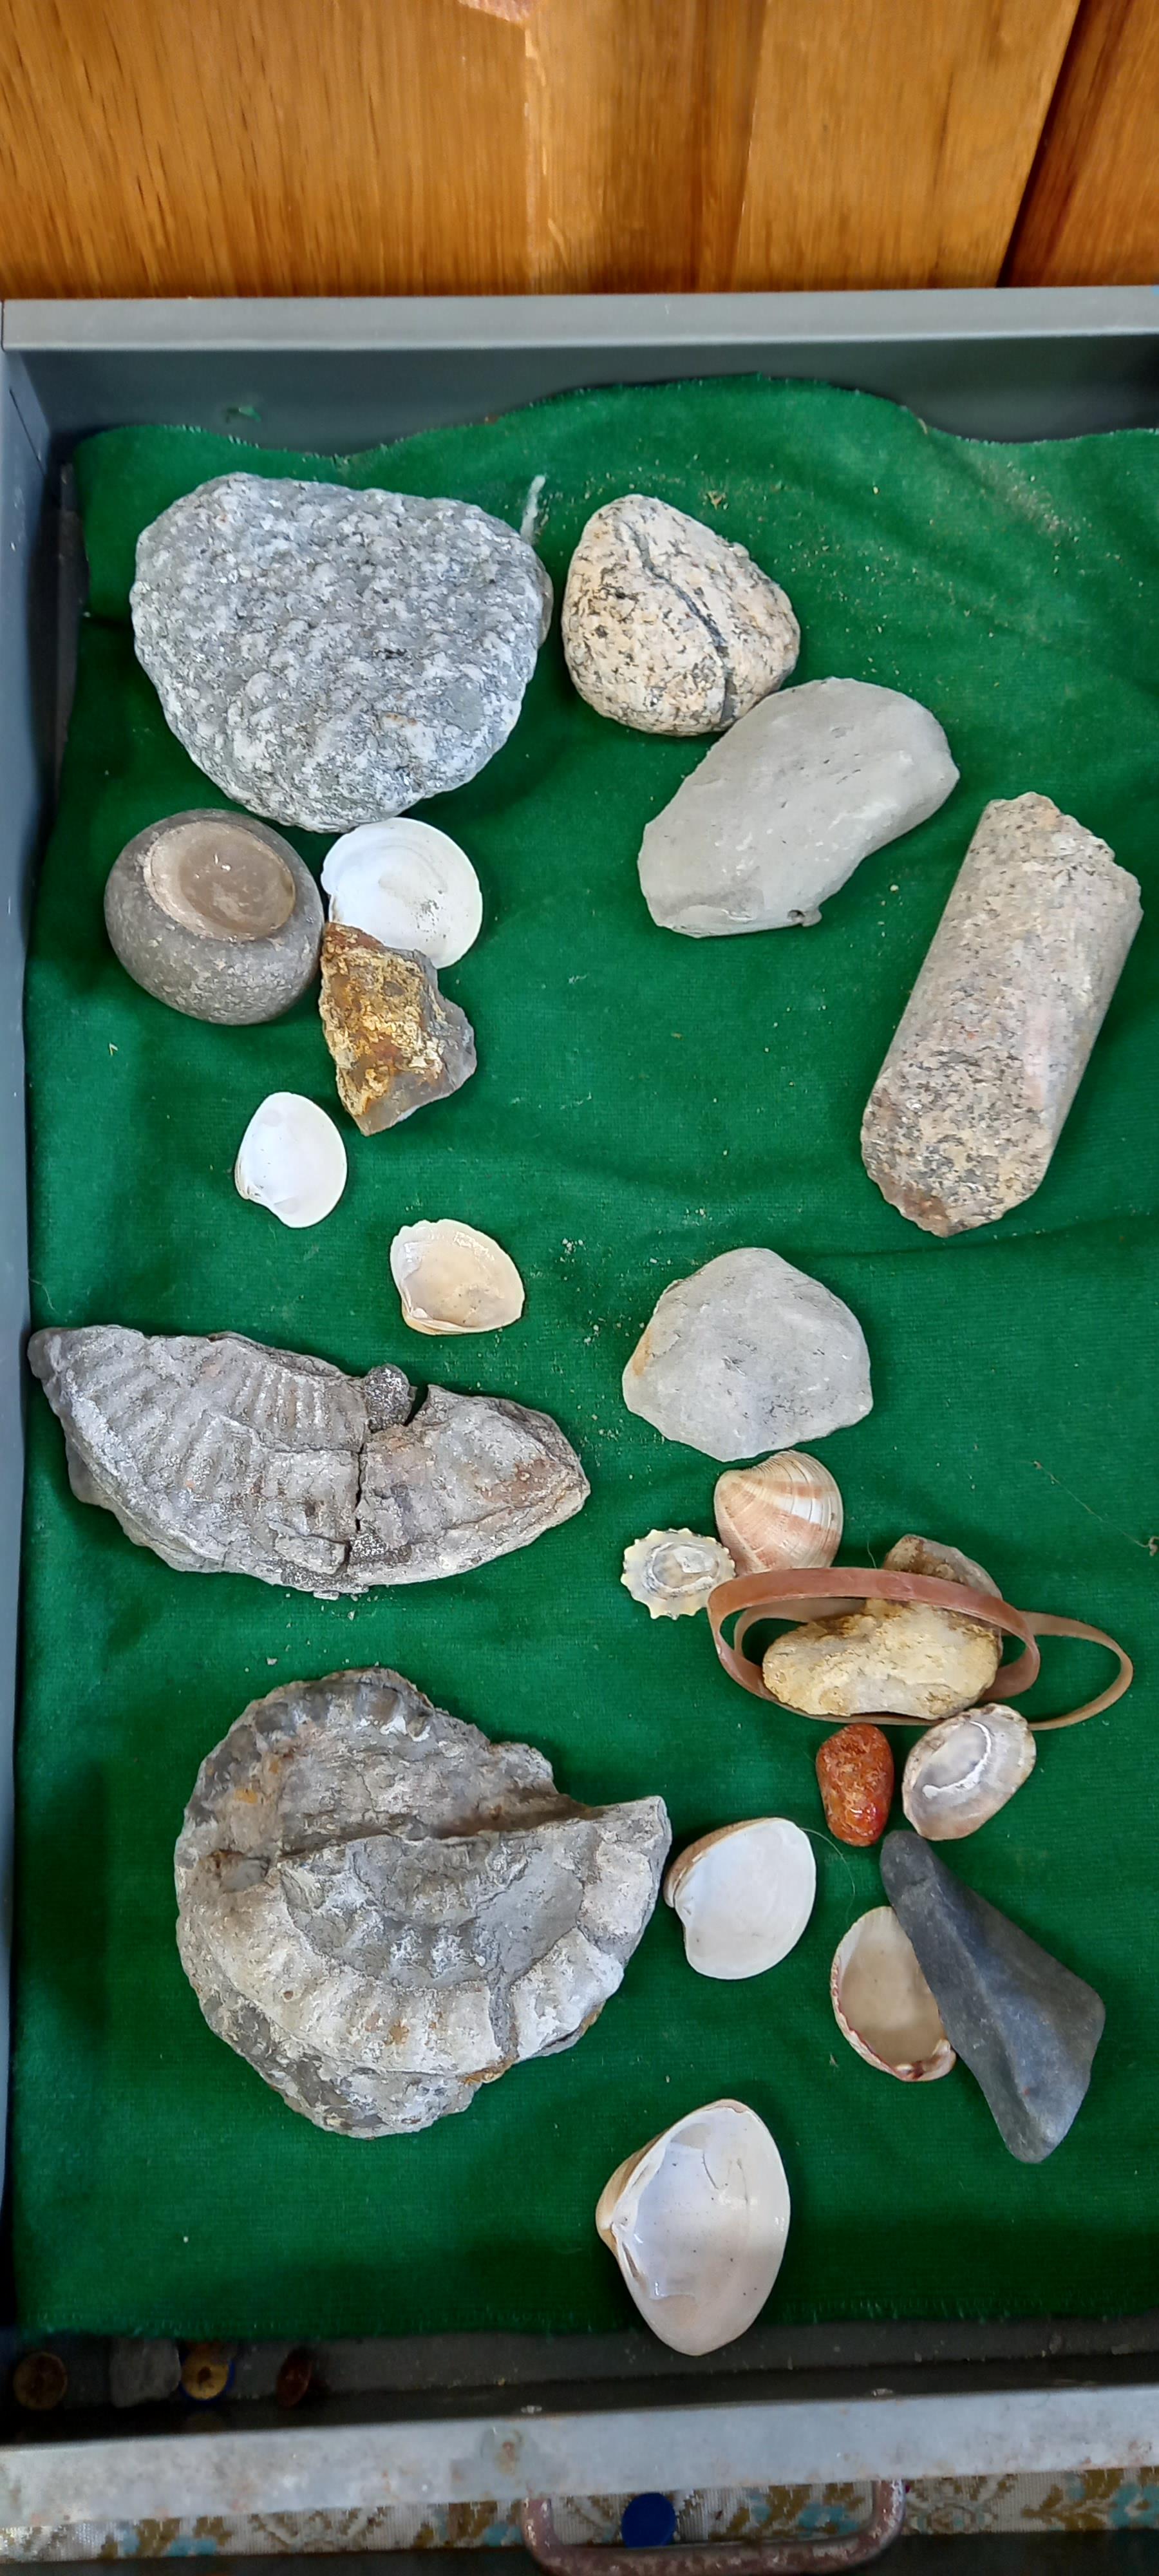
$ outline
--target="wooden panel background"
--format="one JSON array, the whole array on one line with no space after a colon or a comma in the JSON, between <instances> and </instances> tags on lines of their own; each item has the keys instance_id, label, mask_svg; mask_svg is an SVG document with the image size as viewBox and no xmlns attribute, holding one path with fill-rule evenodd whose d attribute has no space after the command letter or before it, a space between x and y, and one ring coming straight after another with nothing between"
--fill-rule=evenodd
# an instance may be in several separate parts
<instances>
[{"instance_id":1,"label":"wooden panel background","mask_svg":"<svg viewBox=\"0 0 1159 2576\"><path fill-rule=\"evenodd\" d=\"M0 291L7 295L301 294L927 285L1145 278L1159 266L1159 0L0 0Z\"/></svg>"}]
</instances>

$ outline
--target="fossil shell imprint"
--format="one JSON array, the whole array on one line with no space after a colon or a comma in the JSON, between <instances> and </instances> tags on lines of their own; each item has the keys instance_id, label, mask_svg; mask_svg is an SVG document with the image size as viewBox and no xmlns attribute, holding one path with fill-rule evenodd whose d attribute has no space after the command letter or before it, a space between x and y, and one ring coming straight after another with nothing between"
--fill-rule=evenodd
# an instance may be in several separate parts
<instances>
[{"instance_id":1,"label":"fossil shell imprint","mask_svg":"<svg viewBox=\"0 0 1159 2576\"><path fill-rule=\"evenodd\" d=\"M710 1834L683 1850L668 1870L662 1893L684 1926L685 1950L690 1965L702 1975L731 1982L766 1972L789 1954L803 1934L812 1913L816 1890L816 1866L812 1846L805 1831L783 1816L742 1821Z\"/></svg>"},{"instance_id":2,"label":"fossil shell imprint","mask_svg":"<svg viewBox=\"0 0 1159 2576\"><path fill-rule=\"evenodd\" d=\"M478 939L483 917L482 893L472 862L449 835L408 815L383 822L363 825L341 836L331 846L320 874L332 921L363 931L389 950L418 951L438 971L459 961Z\"/></svg>"},{"instance_id":3,"label":"fossil shell imprint","mask_svg":"<svg viewBox=\"0 0 1159 2576\"><path fill-rule=\"evenodd\" d=\"M740 1573L795 1567L823 1567L833 1562L842 1537L843 1505L839 1487L828 1469L815 1458L792 1450L775 1454L750 1468L729 1471L716 1482L714 1505L717 1528Z\"/></svg>"},{"instance_id":4,"label":"fossil shell imprint","mask_svg":"<svg viewBox=\"0 0 1159 2576\"><path fill-rule=\"evenodd\" d=\"M459 1220L421 1221L401 1228L390 1245L390 1271L400 1296L404 1322L414 1330L427 1335L458 1335L498 1330L518 1320L524 1305L524 1285L514 1262L494 1238Z\"/></svg>"},{"instance_id":5,"label":"fossil shell imprint","mask_svg":"<svg viewBox=\"0 0 1159 2576\"><path fill-rule=\"evenodd\" d=\"M1030 1775L1036 1761L1036 1738L1026 1720L1015 1710L1001 1703L988 1703L983 1707L944 1721L929 1730L911 1750L902 1775L902 1801L905 1814L920 1836L929 1841L961 1839L972 1833L1006 1805Z\"/></svg>"},{"instance_id":6,"label":"fossil shell imprint","mask_svg":"<svg viewBox=\"0 0 1159 2576\"><path fill-rule=\"evenodd\" d=\"M479 2086L543 2051L559 2051L580 2038L616 1989L653 1909L670 1836L664 1802L654 1797L592 1810L558 1793L546 1758L524 1743L493 1744L475 1728L436 1708L399 1673L371 1668L288 1685L249 1705L200 1768L175 1853L179 1954L209 2023L292 2106L326 2130L368 2139L424 2128L443 2114L468 2108Z\"/></svg>"},{"instance_id":7,"label":"fossil shell imprint","mask_svg":"<svg viewBox=\"0 0 1159 2576\"><path fill-rule=\"evenodd\" d=\"M843 2035L865 2062L906 2082L934 2081L952 2070L957 2060L943 2028L937 2006L909 1940L892 1908L887 1904L864 1913L848 1928L832 1961L830 1989L834 2013Z\"/></svg>"},{"instance_id":8,"label":"fossil shell imprint","mask_svg":"<svg viewBox=\"0 0 1159 2576\"><path fill-rule=\"evenodd\" d=\"M273 1020L298 1000L316 974L323 927L322 905L315 881L289 842L279 833L248 817L214 809L189 809L147 827L122 849L105 885L104 912L109 941L122 966L146 992L178 1012L220 1025L250 1025Z\"/></svg>"},{"instance_id":9,"label":"fossil shell imprint","mask_svg":"<svg viewBox=\"0 0 1159 2576\"><path fill-rule=\"evenodd\" d=\"M580 1509L590 1490L580 1462L552 1418L501 1398L463 1396L435 1385L415 1412L415 1390L401 1370L384 1364L359 1379L310 1356L279 1351L234 1335L151 1337L121 1326L97 1326L33 1334L27 1356L64 1428L70 1481L78 1499L111 1509L128 1536L180 1570L240 1572L326 1598L466 1571L523 1546Z\"/></svg>"},{"instance_id":10,"label":"fossil shell imprint","mask_svg":"<svg viewBox=\"0 0 1159 2576\"><path fill-rule=\"evenodd\" d=\"M634 2302L657 2337L676 2350L692 2356L710 2352L742 2335L754 2321L771 2293L784 2255L790 2219L790 2196L781 2156L764 2122L745 2104L724 2098L691 2112L618 2167L601 2193L596 2212L597 2233L615 2257Z\"/></svg>"},{"instance_id":11,"label":"fossil shell imprint","mask_svg":"<svg viewBox=\"0 0 1159 2576\"><path fill-rule=\"evenodd\" d=\"M234 1166L234 1183L241 1197L265 1207L292 1230L313 1226L330 1214L343 1194L347 1177L347 1161L344 1143L333 1121L319 1105L303 1095L283 1091L269 1094L248 1122Z\"/></svg>"},{"instance_id":12,"label":"fossil shell imprint","mask_svg":"<svg viewBox=\"0 0 1159 2576\"><path fill-rule=\"evenodd\" d=\"M634 1599L647 1607L651 1618L678 1618L704 1610L713 1589L733 1576L735 1569L727 1549L715 1541L683 1528L671 1530L654 1530L632 1544L625 1550L621 1580Z\"/></svg>"}]
</instances>

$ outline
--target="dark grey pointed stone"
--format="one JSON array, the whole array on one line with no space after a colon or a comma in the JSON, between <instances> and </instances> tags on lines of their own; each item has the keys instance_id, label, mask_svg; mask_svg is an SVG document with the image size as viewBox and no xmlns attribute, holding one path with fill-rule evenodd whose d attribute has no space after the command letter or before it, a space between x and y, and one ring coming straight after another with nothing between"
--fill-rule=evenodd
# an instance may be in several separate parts
<instances>
[{"instance_id":1,"label":"dark grey pointed stone","mask_svg":"<svg viewBox=\"0 0 1159 2576\"><path fill-rule=\"evenodd\" d=\"M933 1992L950 2043L979 2082L1007 2147L1022 2161L1037 2162L1048 2156L1067 2134L1086 2095L1094 2054L1104 2027L1105 2009L1100 1996L985 1900L959 1882L932 1849L916 1835L895 1831L885 1838L880 1852L883 1884Z\"/></svg>"}]
</instances>

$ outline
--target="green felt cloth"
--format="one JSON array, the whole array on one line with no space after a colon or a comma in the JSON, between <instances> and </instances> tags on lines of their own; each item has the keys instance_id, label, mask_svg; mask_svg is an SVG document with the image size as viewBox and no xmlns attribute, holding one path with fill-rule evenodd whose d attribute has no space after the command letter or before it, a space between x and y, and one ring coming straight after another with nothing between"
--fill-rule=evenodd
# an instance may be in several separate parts
<instances>
[{"instance_id":1,"label":"green felt cloth","mask_svg":"<svg viewBox=\"0 0 1159 2576\"><path fill-rule=\"evenodd\" d=\"M1001 1226L943 1245L885 1206L858 1159L861 1109L984 800L1037 788L1079 816L1154 888L1159 766L1159 441L1145 432L1015 448L957 442L880 400L809 386L733 381L583 395L344 462L255 453L206 434L130 430L95 439L78 460L93 583L58 821L43 878L30 983L35 1320L247 1333L361 1369L383 1359L551 1409L584 1456L594 1492L582 1516L528 1550L462 1580L338 1603L171 1571L67 1492L59 1427L32 1395L19 1838L14 2183L20 2310L25 2327L269 2334L607 2328L634 2314L591 2216L611 2167L679 2114L724 2093L752 2103L782 2147L794 2222L769 2319L1138 2309L1158 2298L1154 1613L1154 1034L1158 907L1139 936L1046 1184ZM593 1802L663 1792L678 1842L745 1815L782 1811L817 1829L816 1726L745 1698L715 1665L705 1619L652 1625L618 1582L624 1544L655 1524L710 1526L715 1467L626 1412L619 1374L662 1286L730 1246L766 1242L841 1293L863 1321L875 1372L872 1416L821 1445L844 1490L851 1562L913 1528L961 1544L1023 1605L1081 1615L1120 1634L1139 1658L1137 1686L1115 1713L1041 1743L1032 1783L952 1864L1102 1991L1108 2028L1077 2129L1043 2168L1011 2159L969 2074L908 2088L863 2065L835 2031L826 1990L831 1952L854 1914L882 1900L877 1857L818 1841L819 1902L797 1951L766 1978L723 1987L688 1970L675 1917L660 1907L616 1997L578 2048L486 2087L469 2112L405 2142L337 2141L291 2113L205 2026L175 1952L171 1852L198 1763L249 1700L289 1677L374 1661L397 1666L454 1713L544 1748L566 1790ZM132 649L126 599L137 531L178 494L219 471L249 466L467 497L518 523L531 477L544 476L538 543L557 585L591 508L628 489L661 494L748 545L787 586L805 633L798 679L847 673L914 692L946 725L962 783L931 823L865 862L814 929L696 943L651 925L635 877L640 831L705 749L607 724L570 691L555 626L510 742L476 782L427 809L470 850L485 889L485 935L445 983L478 1030L479 1073L458 1096L369 1141L348 1126L349 1190L322 1228L295 1235L235 1195L230 1167L257 1100L283 1086L338 1108L313 997L272 1027L223 1032L146 999L106 947L100 894L119 847L155 817L217 798L170 735ZM401 1326L386 1250L400 1222L448 1212L497 1233L527 1280L525 1320L481 1342L421 1344ZM1048 1694L1063 1707L1109 1676L1094 1649L1055 1648Z\"/></svg>"}]
</instances>

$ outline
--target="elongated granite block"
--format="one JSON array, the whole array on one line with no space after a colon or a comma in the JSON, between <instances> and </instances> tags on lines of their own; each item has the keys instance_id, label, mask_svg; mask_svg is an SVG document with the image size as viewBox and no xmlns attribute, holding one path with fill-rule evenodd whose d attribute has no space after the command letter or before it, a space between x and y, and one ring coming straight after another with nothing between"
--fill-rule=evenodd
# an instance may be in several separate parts
<instances>
[{"instance_id":1,"label":"elongated granite block","mask_svg":"<svg viewBox=\"0 0 1159 2576\"><path fill-rule=\"evenodd\" d=\"M1030 793L986 806L864 1113L861 1144L865 1168L888 1201L925 1230L941 1237L991 1222L1030 1197L1043 1180L1141 918L1139 885L1106 844L1042 795Z\"/></svg>"}]
</instances>

